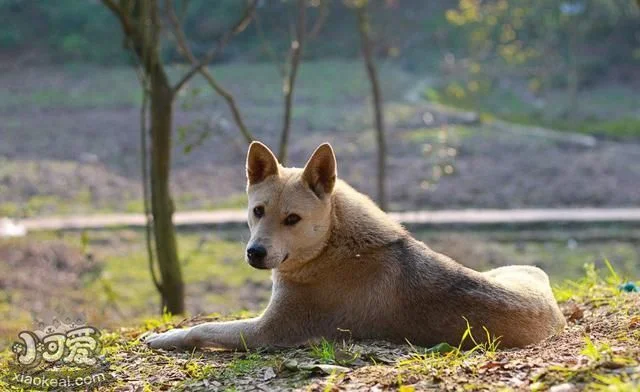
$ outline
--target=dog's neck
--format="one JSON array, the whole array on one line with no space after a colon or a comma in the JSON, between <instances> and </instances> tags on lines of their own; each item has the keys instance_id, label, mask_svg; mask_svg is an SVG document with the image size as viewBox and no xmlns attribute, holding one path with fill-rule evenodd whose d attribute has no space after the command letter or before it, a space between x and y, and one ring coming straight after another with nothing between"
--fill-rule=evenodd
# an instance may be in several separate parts
<instances>
[{"instance_id":1,"label":"dog's neck","mask_svg":"<svg viewBox=\"0 0 640 392\"><path fill-rule=\"evenodd\" d=\"M302 283L314 281L314 276L325 270L339 270L340 265L357 260L366 260L367 254L382 247L386 247L409 235L400 224L389 224L389 220L374 202L342 181L338 181L335 191L332 195L331 228L324 247L317 256L310 260L290 266L283 266L274 271L278 278L297 283Z\"/></svg>"}]
</instances>

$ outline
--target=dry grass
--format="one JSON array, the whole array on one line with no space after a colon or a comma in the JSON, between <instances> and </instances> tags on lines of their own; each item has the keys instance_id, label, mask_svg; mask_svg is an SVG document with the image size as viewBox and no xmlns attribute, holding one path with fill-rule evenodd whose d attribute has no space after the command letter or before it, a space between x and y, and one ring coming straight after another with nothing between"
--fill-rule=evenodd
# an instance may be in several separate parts
<instances>
[{"instance_id":1,"label":"dry grass","mask_svg":"<svg viewBox=\"0 0 640 392\"><path fill-rule=\"evenodd\" d=\"M619 279L613 270L606 278L589 268L587 275L580 281L567 283L557 288L556 292L569 323L566 331L537 345L517 350L499 350L493 345L478 346L470 351L461 351L445 344L430 350L410 345L395 345L382 342L322 342L315 346L275 351L228 352L212 350L199 350L192 352L166 352L150 350L138 339L149 330L160 331L220 318L203 317L179 321L169 317L147 321L142 325L103 333L104 358L113 377L112 381L100 387L99 391L219 390L388 390L545 390L564 383L584 390L637 391L640 387L640 294L623 292L618 289ZM9 352L4 352L1 370L6 374L12 358ZM10 384L0 382L2 389L10 388Z\"/></svg>"}]
</instances>

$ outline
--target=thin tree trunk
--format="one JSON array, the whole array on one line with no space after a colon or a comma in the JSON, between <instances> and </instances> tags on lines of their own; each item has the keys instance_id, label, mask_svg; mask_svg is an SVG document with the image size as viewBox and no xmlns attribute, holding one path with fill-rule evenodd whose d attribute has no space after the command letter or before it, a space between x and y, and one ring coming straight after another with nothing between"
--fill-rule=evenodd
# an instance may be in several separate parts
<instances>
[{"instance_id":1,"label":"thin tree trunk","mask_svg":"<svg viewBox=\"0 0 640 392\"><path fill-rule=\"evenodd\" d=\"M578 98L579 80L577 60L577 36L578 32L577 25L577 21L575 21L569 25L569 38L567 52L568 59L567 86L568 99L567 110L567 118L571 125L574 125L574 122L577 116L578 106Z\"/></svg>"},{"instance_id":2,"label":"thin tree trunk","mask_svg":"<svg viewBox=\"0 0 640 392\"><path fill-rule=\"evenodd\" d=\"M361 40L361 48L366 68L372 91L372 96L374 111L374 116L376 131L376 139L378 148L377 165L377 201L380 209L387 210L386 187L386 145L384 123L384 117L381 92L376 68L374 60L371 40L370 35L370 25L366 4L357 8L358 27Z\"/></svg>"},{"instance_id":3,"label":"thin tree trunk","mask_svg":"<svg viewBox=\"0 0 640 392\"><path fill-rule=\"evenodd\" d=\"M301 59L306 31L306 9L305 0L298 0L297 5L296 36L294 40L291 44L291 54L290 69L288 74L283 83L284 101L284 109L283 125L278 153L278 159L282 164L286 164L288 149L288 143L291 125L291 119L293 111L292 105L293 103L295 83Z\"/></svg>"},{"instance_id":4,"label":"thin tree trunk","mask_svg":"<svg viewBox=\"0 0 640 392\"><path fill-rule=\"evenodd\" d=\"M156 254L160 271L163 303L163 307L171 314L184 314L184 289L173 222L174 205L171 197L169 184L171 163L172 109L173 93L165 73L158 65L150 75L151 101L151 198Z\"/></svg>"},{"instance_id":5,"label":"thin tree trunk","mask_svg":"<svg viewBox=\"0 0 640 392\"><path fill-rule=\"evenodd\" d=\"M100 0L118 18L129 45L138 60L143 88L148 85L150 100L151 140L150 147L150 177L151 209L156 255L161 277L161 283L155 278L153 266L153 252L149 249L148 253L152 278L162 297L162 309L174 314L184 314L184 289L173 220L174 206L170 191L171 150L172 144L172 105L175 95L196 73L201 72L207 76L208 72L203 69L225 45L232 36L244 30L252 18L257 4L256 0L251 1L247 7L243 16L221 39L215 49L210 51L201 62L192 63L192 67L173 88L166 75L159 49L159 42L162 29L157 0L140 0L136 3L137 7L129 7L132 3L113 0ZM224 97L231 108L235 119L248 142L252 138L241 119L232 96L219 87L215 90ZM176 27L180 28L177 37L185 41L185 50L190 53L177 18L173 13L172 3L169 1L165 4L171 11L170 15ZM145 157L143 153L142 170L146 172ZM211 77L207 80L214 85L216 81ZM145 139L143 133L141 140L144 149ZM142 129L146 126L142 118ZM189 60L196 60L191 55Z\"/></svg>"},{"instance_id":6,"label":"thin tree trunk","mask_svg":"<svg viewBox=\"0 0 640 392\"><path fill-rule=\"evenodd\" d=\"M244 122L238 106L233 95L223 87L218 82L209 71L206 66L198 68L200 73L214 90L218 94L226 101L227 105L231 111L234 121L247 143L251 143L255 139L248 129ZM172 0L166 0L165 5L168 17L171 23L178 46L183 55L188 59L192 66L198 66L199 63L188 44L180 19L175 12L174 6ZM252 8L248 8L248 10L242 18L231 31L234 32L239 26L244 25L246 19L253 15ZM250 7L255 7L255 1L254 1ZM227 35L225 41L229 39L230 35ZM177 89L181 88L182 84L179 84Z\"/></svg>"}]
</instances>

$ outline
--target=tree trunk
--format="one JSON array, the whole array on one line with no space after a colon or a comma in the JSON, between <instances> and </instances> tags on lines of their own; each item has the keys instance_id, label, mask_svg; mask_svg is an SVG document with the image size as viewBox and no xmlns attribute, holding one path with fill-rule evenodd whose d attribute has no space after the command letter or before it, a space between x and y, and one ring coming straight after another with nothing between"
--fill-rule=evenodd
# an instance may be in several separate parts
<instances>
[{"instance_id":1,"label":"tree trunk","mask_svg":"<svg viewBox=\"0 0 640 392\"><path fill-rule=\"evenodd\" d=\"M122 1L118 4L113 0L102 0L103 4L112 11L119 20L127 39L127 43L137 58L139 67L144 76L143 88L149 88L151 131L150 166L151 211L153 218L153 231L158 264L161 276L161 282L157 282L153 273L153 258L149 251L152 278L162 297L162 311L167 311L173 314L184 314L184 288L178 254L173 216L174 208L169 185L170 180L172 135L172 104L174 97L174 91L165 72L159 50L159 42L161 30L161 19L158 13L157 0L140 0L135 7L130 7ZM143 167L146 171L146 165L143 161Z\"/></svg>"},{"instance_id":2,"label":"tree trunk","mask_svg":"<svg viewBox=\"0 0 640 392\"><path fill-rule=\"evenodd\" d=\"M158 66L150 76L151 100L151 202L156 250L161 279L163 309L172 314L184 314L184 288L179 260L174 226L173 221L174 205L171 197L169 184L171 163L172 111L173 94L165 73Z\"/></svg>"},{"instance_id":3,"label":"tree trunk","mask_svg":"<svg viewBox=\"0 0 640 392\"><path fill-rule=\"evenodd\" d=\"M301 59L306 31L306 5L304 0L298 0L297 5L296 34L295 38L291 45L290 69L283 82L284 102L283 129L282 130L278 153L278 159L281 164L285 165L287 160L288 148L288 143L291 125L291 119L293 111L292 107L293 103L295 84Z\"/></svg>"},{"instance_id":4,"label":"tree trunk","mask_svg":"<svg viewBox=\"0 0 640 392\"><path fill-rule=\"evenodd\" d=\"M386 189L386 145L384 125L384 117L381 92L376 68L373 57L373 53L370 35L370 25L366 4L357 8L358 26L361 39L361 47L366 68L372 91L372 96L374 111L374 116L376 131L376 139L378 148L377 165L378 176L377 177L377 201L380 209L387 210Z\"/></svg>"}]
</instances>

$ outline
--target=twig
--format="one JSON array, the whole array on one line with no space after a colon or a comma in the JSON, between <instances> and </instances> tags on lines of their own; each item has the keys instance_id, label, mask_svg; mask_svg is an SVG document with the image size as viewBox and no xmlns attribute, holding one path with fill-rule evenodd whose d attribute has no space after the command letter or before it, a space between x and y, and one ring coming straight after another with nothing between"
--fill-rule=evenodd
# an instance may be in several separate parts
<instances>
[{"instance_id":1,"label":"twig","mask_svg":"<svg viewBox=\"0 0 640 392\"><path fill-rule=\"evenodd\" d=\"M329 13L329 9L328 5L330 0L320 0L319 11L318 16L308 34L308 41L315 39L320 32L324 26L327 19Z\"/></svg>"},{"instance_id":2,"label":"twig","mask_svg":"<svg viewBox=\"0 0 640 392\"><path fill-rule=\"evenodd\" d=\"M138 37L138 32L135 27L135 26L131 24L125 12L119 6L115 4L113 0L101 0L104 5L111 10L120 21L125 33L125 36L134 37Z\"/></svg>"},{"instance_id":3,"label":"twig","mask_svg":"<svg viewBox=\"0 0 640 392\"><path fill-rule=\"evenodd\" d=\"M386 190L385 186L386 174L386 145L384 125L384 109L382 103L382 96L378 79L377 71L375 65L370 34L370 26L369 17L367 13L367 3L356 7L356 11L364 61L370 82L372 91L372 98L374 109L374 115L376 130L376 136L378 147L378 177L377 185L378 191L377 200L381 209L386 210Z\"/></svg>"},{"instance_id":4,"label":"twig","mask_svg":"<svg viewBox=\"0 0 640 392\"><path fill-rule=\"evenodd\" d=\"M232 114L234 121L248 144L255 139L248 129L245 124L239 109L232 94L220 85L206 67L200 67L196 69L208 82L213 89L225 100ZM165 0L166 13L167 13L176 41L181 52L194 67L199 64L188 43L181 23L175 12L172 0ZM185 83L179 84L174 88L174 93L179 92L178 86L182 87Z\"/></svg>"},{"instance_id":5,"label":"twig","mask_svg":"<svg viewBox=\"0 0 640 392\"><path fill-rule=\"evenodd\" d=\"M142 53L142 60L134 53L133 59L136 63L136 73L138 77L142 92L142 100L140 112L140 137L141 159L141 167L143 198L143 205L145 220L145 238L148 261L148 266L153 283L159 293L163 296L163 288L154 270L155 256L153 250L153 234L151 228L149 197L149 187L147 147L147 122L148 96L150 92L147 78L142 70L146 61L146 51Z\"/></svg>"},{"instance_id":6,"label":"twig","mask_svg":"<svg viewBox=\"0 0 640 392\"><path fill-rule=\"evenodd\" d=\"M201 60L194 64L190 70L179 80L173 88L174 93L177 93L183 86L187 82L197 73L201 72L201 69L211 62L216 56L226 45L233 36L245 30L245 29L253 18L257 4L257 0L251 0L246 9L244 14L238 22L218 40L217 46L209 51Z\"/></svg>"}]
</instances>

